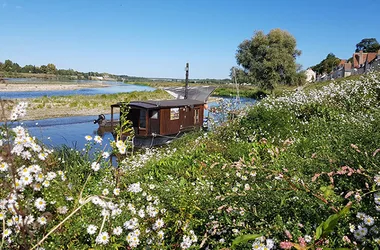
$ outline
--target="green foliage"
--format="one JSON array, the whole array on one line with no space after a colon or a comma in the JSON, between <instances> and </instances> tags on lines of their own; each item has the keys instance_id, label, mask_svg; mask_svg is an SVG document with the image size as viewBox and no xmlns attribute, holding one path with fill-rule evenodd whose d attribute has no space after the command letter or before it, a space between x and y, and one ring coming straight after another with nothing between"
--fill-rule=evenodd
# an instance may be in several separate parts
<instances>
[{"instance_id":1,"label":"green foliage","mask_svg":"<svg viewBox=\"0 0 380 250\"><path fill-rule=\"evenodd\" d=\"M318 74L330 73L336 66L338 66L341 60L342 59L337 58L333 53L329 53L326 57L325 59L324 59L318 64L312 67L311 68Z\"/></svg>"},{"instance_id":2,"label":"green foliage","mask_svg":"<svg viewBox=\"0 0 380 250\"><path fill-rule=\"evenodd\" d=\"M301 55L301 51L296 49L296 40L292 35L285 31L279 29L275 29L270 31L267 35L260 31L255 32L255 34L252 39L243 41L238 47L236 54L237 63L244 69L239 71L238 72L238 76L251 83L257 84L264 89L273 90L277 84L297 85L302 77L297 77L297 66L295 61L296 57Z\"/></svg>"},{"instance_id":3,"label":"green foliage","mask_svg":"<svg viewBox=\"0 0 380 250\"><path fill-rule=\"evenodd\" d=\"M380 50L380 45L377 41L376 38L363 38L357 45L356 43L356 48L355 52L358 52L363 51L364 53L377 52Z\"/></svg>"}]
</instances>

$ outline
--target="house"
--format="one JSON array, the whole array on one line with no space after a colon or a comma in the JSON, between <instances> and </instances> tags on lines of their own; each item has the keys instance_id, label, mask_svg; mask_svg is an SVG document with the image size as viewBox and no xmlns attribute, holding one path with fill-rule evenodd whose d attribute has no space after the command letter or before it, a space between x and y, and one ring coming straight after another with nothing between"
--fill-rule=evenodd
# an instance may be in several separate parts
<instances>
[{"instance_id":1,"label":"house","mask_svg":"<svg viewBox=\"0 0 380 250\"><path fill-rule=\"evenodd\" d=\"M316 72L315 72L310 68L308 68L305 73L306 75L306 81L309 82L314 82L316 79Z\"/></svg>"},{"instance_id":2,"label":"house","mask_svg":"<svg viewBox=\"0 0 380 250\"><path fill-rule=\"evenodd\" d=\"M380 53L380 49L379 52L368 53L363 53L363 51L358 52L353 54L353 67L357 69L364 67L370 63L377 58L378 54L379 53Z\"/></svg>"}]
</instances>

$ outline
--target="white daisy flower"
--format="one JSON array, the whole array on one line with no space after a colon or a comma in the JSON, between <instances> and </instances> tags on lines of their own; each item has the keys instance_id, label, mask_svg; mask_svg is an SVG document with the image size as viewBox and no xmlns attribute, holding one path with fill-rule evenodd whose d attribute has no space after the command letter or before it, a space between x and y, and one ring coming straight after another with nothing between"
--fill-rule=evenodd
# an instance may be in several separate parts
<instances>
[{"instance_id":1,"label":"white daisy flower","mask_svg":"<svg viewBox=\"0 0 380 250\"><path fill-rule=\"evenodd\" d=\"M91 141L92 140L92 136L88 135L86 137L85 135L85 139L88 141Z\"/></svg>"},{"instance_id":2,"label":"white daisy flower","mask_svg":"<svg viewBox=\"0 0 380 250\"><path fill-rule=\"evenodd\" d=\"M103 139L99 136L98 135L94 137L94 141L100 144L101 144Z\"/></svg>"},{"instance_id":3,"label":"white daisy flower","mask_svg":"<svg viewBox=\"0 0 380 250\"><path fill-rule=\"evenodd\" d=\"M47 219L43 216L42 216L38 218L37 221L39 224L43 225L47 224Z\"/></svg>"},{"instance_id":4,"label":"white daisy flower","mask_svg":"<svg viewBox=\"0 0 380 250\"><path fill-rule=\"evenodd\" d=\"M120 194L120 189L118 188L116 188L113 190L113 194L117 196Z\"/></svg>"},{"instance_id":5,"label":"white daisy flower","mask_svg":"<svg viewBox=\"0 0 380 250\"><path fill-rule=\"evenodd\" d=\"M109 236L107 232L103 232L99 234L96 238L96 243L99 244L103 244L103 245L107 244L109 240Z\"/></svg>"},{"instance_id":6,"label":"white daisy flower","mask_svg":"<svg viewBox=\"0 0 380 250\"><path fill-rule=\"evenodd\" d=\"M97 227L96 226L91 224L91 226L90 224L87 228L87 233L91 235L95 234L97 230Z\"/></svg>"},{"instance_id":7,"label":"white daisy flower","mask_svg":"<svg viewBox=\"0 0 380 250\"><path fill-rule=\"evenodd\" d=\"M100 169L100 164L98 162L94 162L91 164L91 168L96 172Z\"/></svg>"},{"instance_id":8,"label":"white daisy flower","mask_svg":"<svg viewBox=\"0 0 380 250\"><path fill-rule=\"evenodd\" d=\"M120 226L117 227L113 229L113 234L118 236L121 235L121 234L123 230Z\"/></svg>"},{"instance_id":9,"label":"white daisy flower","mask_svg":"<svg viewBox=\"0 0 380 250\"><path fill-rule=\"evenodd\" d=\"M35 202L35 204L36 208L40 211L45 211L46 207L46 201L45 203L44 199L40 198L37 198Z\"/></svg>"}]
</instances>

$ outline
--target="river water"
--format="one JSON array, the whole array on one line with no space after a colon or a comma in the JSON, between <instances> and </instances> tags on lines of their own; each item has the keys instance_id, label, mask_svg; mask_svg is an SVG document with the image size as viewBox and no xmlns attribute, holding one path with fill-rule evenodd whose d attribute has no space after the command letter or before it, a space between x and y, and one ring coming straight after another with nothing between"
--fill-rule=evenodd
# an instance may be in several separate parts
<instances>
[{"instance_id":1,"label":"river water","mask_svg":"<svg viewBox=\"0 0 380 250\"><path fill-rule=\"evenodd\" d=\"M4 99L27 98L34 98L46 96L57 96L80 95L87 95L110 94L138 91L153 91L156 89L148 86L130 84L126 84L122 82L112 81L100 81L78 80L73 81L66 81L74 84L82 84L87 86L93 83L100 83L108 85L107 87L95 88L86 88L75 90L49 91L32 91L10 92L0 92L0 98ZM37 79L28 79L10 78L6 81L10 83L14 82L27 83L39 82L43 82L45 80ZM47 82L55 82L51 80Z\"/></svg>"}]
</instances>

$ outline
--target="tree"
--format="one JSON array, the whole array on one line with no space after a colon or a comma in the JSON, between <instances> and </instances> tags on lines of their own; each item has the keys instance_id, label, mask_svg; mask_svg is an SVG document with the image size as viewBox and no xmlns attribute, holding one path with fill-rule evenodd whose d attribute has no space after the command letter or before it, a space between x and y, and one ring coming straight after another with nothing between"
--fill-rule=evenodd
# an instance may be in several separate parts
<instances>
[{"instance_id":1,"label":"tree","mask_svg":"<svg viewBox=\"0 0 380 250\"><path fill-rule=\"evenodd\" d=\"M342 59L337 58L333 53L329 53L326 57L326 58L322 60L319 64L316 65L311 67L317 74L329 73L337 66L338 66L341 60Z\"/></svg>"},{"instance_id":2,"label":"tree","mask_svg":"<svg viewBox=\"0 0 380 250\"><path fill-rule=\"evenodd\" d=\"M57 70L55 65L51 63L50 62L47 66L47 72L52 74L56 74L56 72Z\"/></svg>"},{"instance_id":3,"label":"tree","mask_svg":"<svg viewBox=\"0 0 380 250\"><path fill-rule=\"evenodd\" d=\"M40 68L40 72L46 74L48 71L48 69L46 65L41 65Z\"/></svg>"},{"instance_id":4,"label":"tree","mask_svg":"<svg viewBox=\"0 0 380 250\"><path fill-rule=\"evenodd\" d=\"M289 33L280 29L272 29L267 35L262 31L257 31L251 39L243 41L238 47L236 54L237 64L243 68L249 82L256 83L262 88L272 90L278 84L284 84L293 85L297 84L299 79L297 76L297 66L295 61L296 57L301 55L301 51L296 49L296 39Z\"/></svg>"},{"instance_id":5,"label":"tree","mask_svg":"<svg viewBox=\"0 0 380 250\"><path fill-rule=\"evenodd\" d=\"M12 61L8 59L7 61L6 59L3 65L3 70L7 72L11 72L12 70L13 63Z\"/></svg>"},{"instance_id":6,"label":"tree","mask_svg":"<svg viewBox=\"0 0 380 250\"><path fill-rule=\"evenodd\" d=\"M356 43L356 48L355 52L358 52L363 51L364 53L377 52L378 52L380 48L380 44L377 42L376 38L364 38L357 45Z\"/></svg>"}]
</instances>

